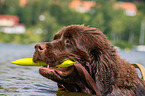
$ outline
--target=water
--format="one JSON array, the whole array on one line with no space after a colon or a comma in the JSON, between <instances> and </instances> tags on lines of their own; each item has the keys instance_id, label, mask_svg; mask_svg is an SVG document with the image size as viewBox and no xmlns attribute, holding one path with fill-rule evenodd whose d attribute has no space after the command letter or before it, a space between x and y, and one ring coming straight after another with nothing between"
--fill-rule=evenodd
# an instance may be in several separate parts
<instances>
[{"instance_id":1,"label":"water","mask_svg":"<svg viewBox=\"0 0 145 96\"><path fill-rule=\"evenodd\" d=\"M0 44L0 95L4 94L5 95L22 95L20 96L27 95L44 95L55 96L56 94L57 93L51 91L57 91L57 88L56 83L53 82L53 81L46 79L39 75L39 71L38 73L39 67L27 67L15 65L11 64L10 62L14 60L26 57L32 57L33 51L34 53L33 45L24 45Z\"/></svg>"},{"instance_id":2,"label":"water","mask_svg":"<svg viewBox=\"0 0 145 96\"><path fill-rule=\"evenodd\" d=\"M56 91L58 90L57 85L56 83L52 81L41 76L38 71L39 69L39 67L32 67L20 66L12 64L10 62L17 59L28 57L32 57L34 50L33 45L25 45L7 44L0 44L0 96L2 95L7 96L57 96L75 96L83 96L85 95L81 93L67 92L63 92L63 93ZM122 50L118 53L120 54L122 58L126 58L126 60L132 63L139 63L145 66L145 52L127 51Z\"/></svg>"},{"instance_id":3,"label":"water","mask_svg":"<svg viewBox=\"0 0 145 96\"><path fill-rule=\"evenodd\" d=\"M121 57L121 58L125 59L125 60L130 62L131 63L138 63L144 66L145 68L145 52L141 51L137 51L133 50L129 51L128 49L128 51L122 50L118 52Z\"/></svg>"}]
</instances>

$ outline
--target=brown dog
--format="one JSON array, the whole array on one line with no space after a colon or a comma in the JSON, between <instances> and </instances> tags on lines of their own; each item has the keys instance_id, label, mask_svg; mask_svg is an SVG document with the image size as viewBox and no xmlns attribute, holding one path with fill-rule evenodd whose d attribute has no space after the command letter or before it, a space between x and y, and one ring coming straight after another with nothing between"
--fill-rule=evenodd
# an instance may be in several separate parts
<instances>
[{"instance_id":1,"label":"brown dog","mask_svg":"<svg viewBox=\"0 0 145 96\"><path fill-rule=\"evenodd\" d=\"M46 68L40 68L40 70L39 71L41 75L58 83L59 88L64 88L64 90L67 90L75 92L82 92L90 94L104 95L123 96L121 95L132 96L136 95L141 96L145 96L145 84L143 80L139 78L135 70L135 67L133 66L128 62L120 58L120 57L115 50L110 44L105 35L99 30L95 28L91 28L87 26L81 25L70 25L72 26L65 27L60 30L54 37L54 40L51 42L36 44L35 49L36 49L33 58L34 62L36 62L40 60L46 62L50 66ZM56 68L55 66L61 63L65 60L67 60L67 58L78 63L76 64L81 64L86 71L81 72L77 69L75 63L74 66L62 68ZM98 88L96 89L90 84L88 83L89 79L85 79L90 76L95 83L94 85ZM94 91L97 90L100 92L98 94ZM89 73L89 75L83 75L87 73Z\"/></svg>"}]
</instances>

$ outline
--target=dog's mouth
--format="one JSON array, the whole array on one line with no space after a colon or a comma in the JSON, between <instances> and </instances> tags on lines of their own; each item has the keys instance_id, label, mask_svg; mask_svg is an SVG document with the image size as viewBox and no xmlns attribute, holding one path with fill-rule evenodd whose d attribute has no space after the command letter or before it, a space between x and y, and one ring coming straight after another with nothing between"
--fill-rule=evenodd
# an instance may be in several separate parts
<instances>
[{"instance_id":1,"label":"dog's mouth","mask_svg":"<svg viewBox=\"0 0 145 96\"><path fill-rule=\"evenodd\" d=\"M57 78L62 77L63 77L67 76L71 74L74 68L73 64L72 66L65 66L61 67L63 66L59 67L58 65L61 65L64 61L69 60L71 59L67 58L64 58L66 59L62 59L54 62L55 61L51 62L47 62L46 60L34 59L35 64L36 63L40 61L43 62L44 62L48 65L43 66L42 64L42 68L39 69L39 73L43 76L49 79L54 79L55 77L59 77ZM74 62L74 60L70 60L73 62Z\"/></svg>"},{"instance_id":2,"label":"dog's mouth","mask_svg":"<svg viewBox=\"0 0 145 96\"><path fill-rule=\"evenodd\" d=\"M33 55L35 56L33 58L34 62L42 61L48 64L46 65L48 66L43 67L39 69L39 73L46 78L50 79L56 82L59 86L59 88L64 88L62 89L76 92L80 92L84 90L86 93L91 91L88 88L88 86L85 80L82 80L82 77L79 76L81 76L79 72L76 68L76 64L80 64L79 59L74 56L75 55L67 56L57 56L61 58L53 59L53 60L49 58L48 57L45 61L45 59L41 58L37 55ZM77 63L73 63L73 65L72 66L64 67L57 67L57 65L59 65L65 61L67 60L70 60Z\"/></svg>"},{"instance_id":3,"label":"dog's mouth","mask_svg":"<svg viewBox=\"0 0 145 96\"><path fill-rule=\"evenodd\" d=\"M51 79L57 82L58 81L63 79L65 79L63 78L68 76L73 72L74 68L73 66L69 67L62 67L64 68L60 67L43 67L39 69L39 73L43 76L49 79Z\"/></svg>"},{"instance_id":4,"label":"dog's mouth","mask_svg":"<svg viewBox=\"0 0 145 96\"><path fill-rule=\"evenodd\" d=\"M48 57L45 56L40 54L41 55L39 55L36 50L36 52L33 56L33 60L35 63L39 61L43 61L44 62L48 65L39 69L39 73L43 76L56 82L57 82L57 84L66 90L77 92L80 92L82 88L83 89L85 89L86 88L84 83L85 82L80 79L80 74L79 76L78 72L75 67L74 64L72 66L64 67L57 67L57 65L59 65L65 61L68 60L70 60L74 62L79 63L79 59L73 54L63 54L62 56L62 54L56 58L56 56L52 56L52 55Z\"/></svg>"}]
</instances>

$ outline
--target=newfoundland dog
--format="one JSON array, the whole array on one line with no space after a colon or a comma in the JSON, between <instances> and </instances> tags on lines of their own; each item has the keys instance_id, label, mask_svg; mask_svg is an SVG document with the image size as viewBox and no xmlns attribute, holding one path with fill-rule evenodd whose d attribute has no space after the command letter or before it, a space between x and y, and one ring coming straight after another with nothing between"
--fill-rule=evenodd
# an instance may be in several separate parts
<instances>
[{"instance_id":1,"label":"newfoundland dog","mask_svg":"<svg viewBox=\"0 0 145 96\"><path fill-rule=\"evenodd\" d=\"M63 90L75 92L81 92L89 94L119 96L145 96L145 83L143 79L139 78L137 74L134 66L133 66L128 62L120 58L120 57L113 46L111 46L105 35L99 30L95 28L92 28L88 26L80 25L72 25L70 26L64 27L59 31L56 34L52 42L48 42L40 43L35 45L35 49L36 49L33 56L33 61L35 62L42 61L48 64L48 66L46 67L40 68L39 72L43 76L56 82L57 82L59 88L62 88ZM55 66L60 64L64 61L69 59L75 62L72 66L68 67L57 67Z\"/></svg>"}]
</instances>

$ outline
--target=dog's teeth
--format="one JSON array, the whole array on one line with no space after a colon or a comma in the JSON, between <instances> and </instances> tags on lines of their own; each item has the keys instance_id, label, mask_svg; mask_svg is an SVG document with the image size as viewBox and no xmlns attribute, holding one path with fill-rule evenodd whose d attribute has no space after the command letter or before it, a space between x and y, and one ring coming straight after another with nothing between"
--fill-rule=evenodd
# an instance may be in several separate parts
<instances>
[{"instance_id":1,"label":"dog's teeth","mask_svg":"<svg viewBox=\"0 0 145 96\"><path fill-rule=\"evenodd\" d=\"M49 65L46 67L49 68Z\"/></svg>"}]
</instances>

